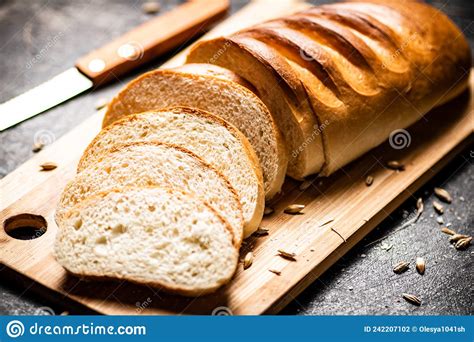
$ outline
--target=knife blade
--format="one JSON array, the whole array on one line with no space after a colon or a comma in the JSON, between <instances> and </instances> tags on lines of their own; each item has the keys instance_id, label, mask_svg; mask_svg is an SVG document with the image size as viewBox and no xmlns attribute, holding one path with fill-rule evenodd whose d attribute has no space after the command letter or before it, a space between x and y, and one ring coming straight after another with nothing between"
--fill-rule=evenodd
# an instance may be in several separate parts
<instances>
[{"instance_id":1,"label":"knife blade","mask_svg":"<svg viewBox=\"0 0 474 342\"><path fill-rule=\"evenodd\" d=\"M191 0L160 16L148 21L102 47L91 52L77 61L75 66L34 88L12 99L0 104L0 132L51 108L89 89L103 85L121 76L142 64L179 46L198 34L223 17L229 9L229 0Z\"/></svg>"}]
</instances>

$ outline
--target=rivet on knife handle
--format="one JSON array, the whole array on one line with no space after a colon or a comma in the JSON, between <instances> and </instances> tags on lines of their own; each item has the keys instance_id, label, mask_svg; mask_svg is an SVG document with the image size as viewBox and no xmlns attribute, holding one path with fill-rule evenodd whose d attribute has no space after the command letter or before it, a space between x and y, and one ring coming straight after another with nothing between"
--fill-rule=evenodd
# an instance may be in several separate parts
<instances>
[{"instance_id":1,"label":"rivet on knife handle","mask_svg":"<svg viewBox=\"0 0 474 342\"><path fill-rule=\"evenodd\" d=\"M190 37L200 33L203 28L225 16L229 6L229 0L194 0L186 3L154 19L148 21L108 44L79 59L76 63L76 67L93 81L94 85L102 84L122 75L136 67L164 53L185 43Z\"/></svg>"}]
</instances>

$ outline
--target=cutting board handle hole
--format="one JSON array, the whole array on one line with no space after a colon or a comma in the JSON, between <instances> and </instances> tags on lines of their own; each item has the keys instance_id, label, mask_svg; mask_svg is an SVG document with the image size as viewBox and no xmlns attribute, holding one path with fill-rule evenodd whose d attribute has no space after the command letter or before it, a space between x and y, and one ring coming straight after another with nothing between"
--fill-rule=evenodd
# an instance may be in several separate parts
<instances>
[{"instance_id":1,"label":"cutting board handle hole","mask_svg":"<svg viewBox=\"0 0 474 342\"><path fill-rule=\"evenodd\" d=\"M47 221L43 216L31 214L24 213L7 218L3 223L3 227L7 235L15 239L22 240L30 240L38 238L42 236L47 230Z\"/></svg>"}]
</instances>

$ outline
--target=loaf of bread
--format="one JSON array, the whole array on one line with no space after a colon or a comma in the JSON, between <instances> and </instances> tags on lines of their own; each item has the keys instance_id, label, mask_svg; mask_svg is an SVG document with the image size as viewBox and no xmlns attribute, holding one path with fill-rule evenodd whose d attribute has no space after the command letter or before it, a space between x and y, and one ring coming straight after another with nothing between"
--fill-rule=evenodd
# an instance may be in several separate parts
<instances>
[{"instance_id":1,"label":"loaf of bread","mask_svg":"<svg viewBox=\"0 0 474 342\"><path fill-rule=\"evenodd\" d=\"M68 271L82 276L119 278L142 284L162 286L170 291L193 296L212 292L230 280L235 270L241 241L256 230L262 219L265 198L270 199L280 191L285 173L298 180L312 174L328 176L387 139L392 131L410 126L431 109L459 95L467 86L471 63L469 46L459 29L443 14L430 6L414 1L380 1L374 0L313 7L287 17L266 22L230 35L199 43L190 52L187 65L175 69L152 71L131 82L109 104L104 121L104 128L88 147L79 163L77 176L66 188L61 198L56 215L59 231L55 247L56 258Z\"/></svg>"},{"instance_id":2,"label":"loaf of bread","mask_svg":"<svg viewBox=\"0 0 474 342\"><path fill-rule=\"evenodd\" d=\"M244 237L247 237L257 229L262 219L264 207L264 196L262 171L255 153L248 141L239 130L229 123L216 116L201 110L181 107L127 116L102 130L86 149L78 165L79 172L94 164L101 158L109 153L118 143L144 142L155 141L168 143L180 146L194 153L216 169L226 177L232 186L236 190L242 205L244 221Z\"/></svg>"},{"instance_id":3,"label":"loaf of bread","mask_svg":"<svg viewBox=\"0 0 474 342\"><path fill-rule=\"evenodd\" d=\"M159 186L195 194L215 209L230 224L235 239L234 243L236 247L240 246L243 235L243 221L242 208L238 194L226 178L213 167L191 152L181 147L163 143L149 142L133 142L128 144L114 146L109 153L105 154L94 163L80 172L66 187L63 192L56 211L56 221L60 226L62 218L71 208L88 198L102 192L123 187L142 187Z\"/></svg>"},{"instance_id":4,"label":"loaf of bread","mask_svg":"<svg viewBox=\"0 0 474 342\"><path fill-rule=\"evenodd\" d=\"M211 63L234 71L253 85L263 101L269 108L287 141L290 158L287 174L299 179L311 174L329 175L387 139L392 131L409 126L418 120L431 109L455 97L466 88L471 65L470 49L462 33L444 14L430 6L414 1L390 1L385 3L373 2L364 3L352 2L314 7L287 17L267 22L229 36L203 42L194 47L187 58L189 63Z\"/></svg>"},{"instance_id":5,"label":"loaf of bread","mask_svg":"<svg viewBox=\"0 0 474 342\"><path fill-rule=\"evenodd\" d=\"M141 284L162 287L170 291L184 295L195 296L212 292L230 280L236 269L238 258L237 250L233 243L232 230L225 220L209 205L196 197L179 191L162 188L123 188L99 194L82 202L67 213L59 230L55 246L55 258L69 271L74 274L88 277L122 279Z\"/></svg>"}]
</instances>

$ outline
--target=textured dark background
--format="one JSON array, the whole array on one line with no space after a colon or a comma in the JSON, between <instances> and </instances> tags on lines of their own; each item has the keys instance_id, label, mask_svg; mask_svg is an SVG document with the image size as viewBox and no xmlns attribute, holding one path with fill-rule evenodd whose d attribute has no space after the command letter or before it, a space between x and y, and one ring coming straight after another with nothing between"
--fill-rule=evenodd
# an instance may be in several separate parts
<instances>
[{"instance_id":1,"label":"textured dark background","mask_svg":"<svg viewBox=\"0 0 474 342\"><path fill-rule=\"evenodd\" d=\"M458 252L447 241L447 236L441 233L431 203L434 198L432 192L433 186L443 186L454 196L454 202L444 215L445 223L452 223L452 228L461 232L473 234L474 218L474 146L471 145L416 194L399 208L374 231L291 303L282 313L311 315L332 314L401 314L456 315L473 313L473 248ZM0 0L0 103L19 94L69 68L77 58L151 17L141 11L141 1L113 0L104 1L67 0ZM129 75L120 82L80 96L0 134L0 178L13 170L32 155L31 148L35 133L46 129L51 136L58 138L70 130L94 112L97 101L102 98L110 99L133 75ZM57 313L66 310L81 314L82 310L73 310L67 305L39 297L7 278L5 272L0 272L0 314L45 314L44 307L52 307ZM472 47L474 38L474 5L472 1L449 0L431 2L454 19L468 37ZM428 268L424 276L418 275L413 268L401 275L394 275L391 266L401 260L413 260L418 256L425 257ZM401 231L396 231L415 210L415 197L424 197L426 210L417 224ZM413 307L400 298L403 292L413 293L424 301L421 307ZM161 1L163 12L175 6L180 1ZM157 61L137 71L135 75L158 66L161 62ZM244 5L246 1L232 1L233 12ZM371 242L390 234L384 241L367 246ZM393 247L387 251L382 248L383 243Z\"/></svg>"}]
</instances>

